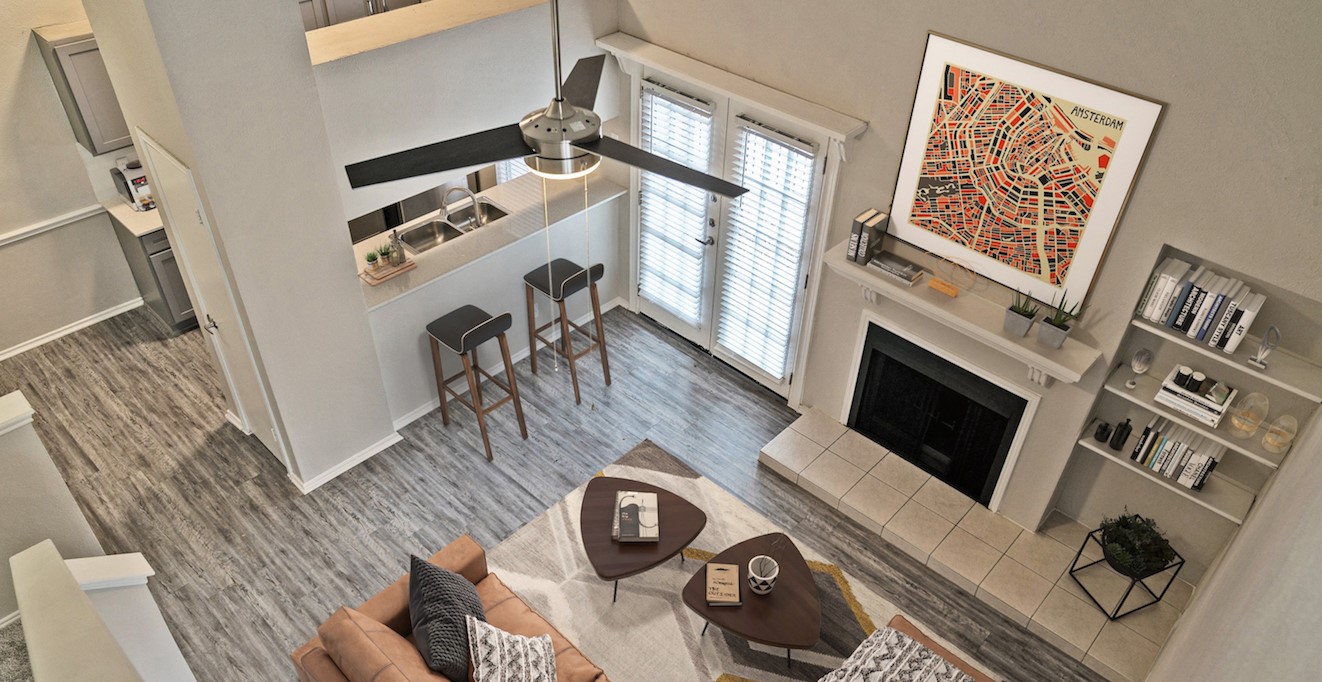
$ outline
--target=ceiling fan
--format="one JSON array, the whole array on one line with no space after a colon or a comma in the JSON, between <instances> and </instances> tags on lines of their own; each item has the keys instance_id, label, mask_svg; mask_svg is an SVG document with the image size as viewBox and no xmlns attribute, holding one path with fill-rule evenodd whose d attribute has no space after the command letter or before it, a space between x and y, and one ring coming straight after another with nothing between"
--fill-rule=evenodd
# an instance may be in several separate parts
<instances>
[{"instance_id":1,"label":"ceiling fan","mask_svg":"<svg viewBox=\"0 0 1322 682\"><path fill-rule=\"evenodd\" d=\"M579 59L566 80L561 81L558 0L551 0L555 95L548 107L527 113L520 122L355 163L345 167L352 188L522 157L536 174L557 179L580 177L593 171L605 157L720 195L733 198L743 194L747 189L602 135L600 118L593 110L605 59L603 54Z\"/></svg>"}]
</instances>

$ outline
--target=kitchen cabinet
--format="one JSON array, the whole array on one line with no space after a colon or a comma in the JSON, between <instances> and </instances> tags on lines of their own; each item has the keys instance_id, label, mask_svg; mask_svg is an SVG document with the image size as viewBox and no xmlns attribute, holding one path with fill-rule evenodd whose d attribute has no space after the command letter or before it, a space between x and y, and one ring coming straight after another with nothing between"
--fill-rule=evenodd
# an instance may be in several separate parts
<instances>
[{"instance_id":1,"label":"kitchen cabinet","mask_svg":"<svg viewBox=\"0 0 1322 682\"><path fill-rule=\"evenodd\" d=\"M80 21L43 27L34 30L40 51L46 63L77 140L95 156L132 145L130 132L88 22Z\"/></svg>"},{"instance_id":2,"label":"kitchen cabinet","mask_svg":"<svg viewBox=\"0 0 1322 682\"><path fill-rule=\"evenodd\" d=\"M368 16L366 0L294 0L298 3L305 30L311 30ZM422 0L374 0L374 2L383 2L390 11L404 6L417 4Z\"/></svg>"},{"instance_id":3,"label":"kitchen cabinet","mask_svg":"<svg viewBox=\"0 0 1322 682\"><path fill-rule=\"evenodd\" d=\"M171 329L180 331L197 326L195 314L180 269L157 210L136 213L127 204L105 203L115 229L115 233L146 306L151 310Z\"/></svg>"}]
</instances>

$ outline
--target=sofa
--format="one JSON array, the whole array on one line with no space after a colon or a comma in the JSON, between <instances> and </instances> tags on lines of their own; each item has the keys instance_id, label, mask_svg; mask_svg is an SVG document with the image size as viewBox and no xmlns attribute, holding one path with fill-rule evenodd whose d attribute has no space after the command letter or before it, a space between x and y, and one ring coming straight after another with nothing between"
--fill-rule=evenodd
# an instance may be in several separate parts
<instances>
[{"instance_id":1,"label":"sofa","mask_svg":"<svg viewBox=\"0 0 1322 682\"><path fill-rule=\"evenodd\" d=\"M427 669L420 653L412 646L380 646L381 636L398 641L402 637L412 643L408 596L409 575L405 575L355 609L357 614L341 608L318 628L318 635L290 654L301 682L351 682L351 675L373 679L369 671L376 670L385 659L402 671L401 679L447 680L444 676ZM485 611L488 622L510 633L527 636L550 635L555 650L557 678L560 682L608 682L605 674L549 623L527 605L494 574L489 572L484 550L468 536L462 536L428 559L431 563L459 574L474 584ZM386 627L400 637L383 632ZM355 675L360 669L369 673ZM324 644L323 634L331 641Z\"/></svg>"}]
</instances>

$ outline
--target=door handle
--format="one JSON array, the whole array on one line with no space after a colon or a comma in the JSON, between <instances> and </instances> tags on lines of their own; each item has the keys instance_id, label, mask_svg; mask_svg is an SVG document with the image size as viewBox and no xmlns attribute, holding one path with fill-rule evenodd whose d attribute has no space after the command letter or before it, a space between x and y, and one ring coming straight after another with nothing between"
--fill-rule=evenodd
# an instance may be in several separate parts
<instances>
[{"instance_id":1,"label":"door handle","mask_svg":"<svg viewBox=\"0 0 1322 682\"><path fill-rule=\"evenodd\" d=\"M695 241L706 246L712 246L715 242L714 237L708 236L704 239L693 238Z\"/></svg>"},{"instance_id":2,"label":"door handle","mask_svg":"<svg viewBox=\"0 0 1322 682\"><path fill-rule=\"evenodd\" d=\"M203 328L211 334L214 335L218 329L218 324L208 313L206 316L207 324Z\"/></svg>"}]
</instances>

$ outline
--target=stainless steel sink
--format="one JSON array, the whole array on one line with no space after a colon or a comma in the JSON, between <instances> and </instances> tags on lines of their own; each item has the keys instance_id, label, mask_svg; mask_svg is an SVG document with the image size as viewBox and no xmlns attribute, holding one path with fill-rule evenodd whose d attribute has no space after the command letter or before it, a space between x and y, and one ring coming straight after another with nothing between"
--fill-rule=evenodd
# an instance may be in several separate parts
<instances>
[{"instance_id":1,"label":"stainless steel sink","mask_svg":"<svg viewBox=\"0 0 1322 682\"><path fill-rule=\"evenodd\" d=\"M398 235L406 248L417 254L441 244L463 236L465 231L443 220L433 220L408 229Z\"/></svg>"},{"instance_id":2,"label":"stainless steel sink","mask_svg":"<svg viewBox=\"0 0 1322 682\"><path fill-rule=\"evenodd\" d=\"M461 208L455 209L447 213L447 220L460 229L465 230L481 226L485 226L508 215L508 212L484 198L479 198L474 202L470 202Z\"/></svg>"}]
</instances>

